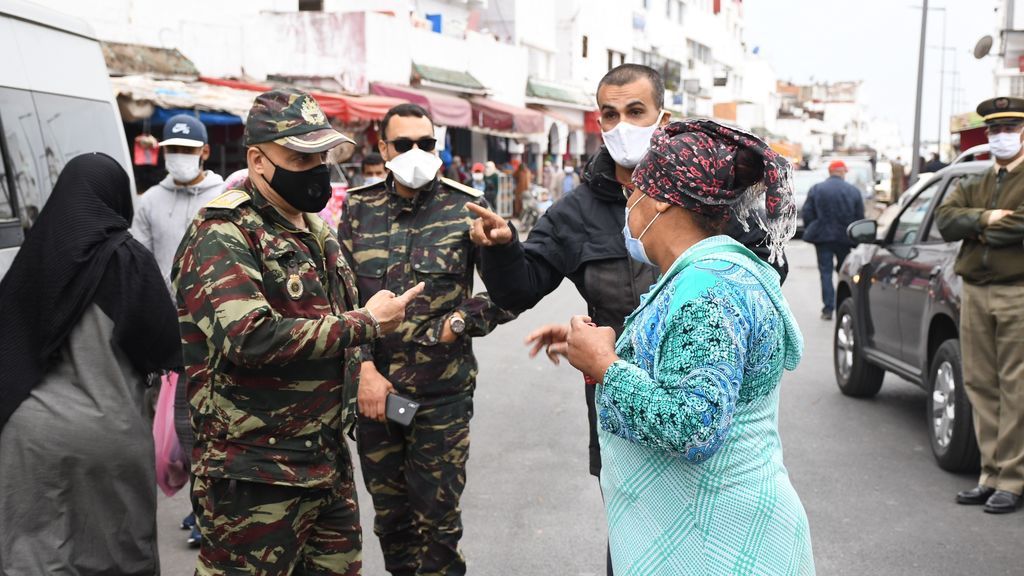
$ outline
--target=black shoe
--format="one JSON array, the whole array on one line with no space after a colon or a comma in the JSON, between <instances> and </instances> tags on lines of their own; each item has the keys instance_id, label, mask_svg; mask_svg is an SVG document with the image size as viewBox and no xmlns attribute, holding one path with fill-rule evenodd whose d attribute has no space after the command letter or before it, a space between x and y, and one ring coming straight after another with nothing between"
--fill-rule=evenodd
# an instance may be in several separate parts
<instances>
[{"instance_id":1,"label":"black shoe","mask_svg":"<svg viewBox=\"0 0 1024 576\"><path fill-rule=\"evenodd\" d=\"M988 500L996 491L995 489L987 486L979 485L972 489L959 492L956 497L957 504L972 505L980 505L985 504Z\"/></svg>"},{"instance_id":2,"label":"black shoe","mask_svg":"<svg viewBox=\"0 0 1024 576\"><path fill-rule=\"evenodd\" d=\"M1022 496L1010 492L1001 490L997 490L986 502L984 508L984 512L988 513L997 514L1011 513L1017 510L1022 504Z\"/></svg>"},{"instance_id":3,"label":"black shoe","mask_svg":"<svg viewBox=\"0 0 1024 576\"><path fill-rule=\"evenodd\" d=\"M826 311L821 314L821 319L827 321L831 321L833 318L833 312L831 311Z\"/></svg>"}]
</instances>

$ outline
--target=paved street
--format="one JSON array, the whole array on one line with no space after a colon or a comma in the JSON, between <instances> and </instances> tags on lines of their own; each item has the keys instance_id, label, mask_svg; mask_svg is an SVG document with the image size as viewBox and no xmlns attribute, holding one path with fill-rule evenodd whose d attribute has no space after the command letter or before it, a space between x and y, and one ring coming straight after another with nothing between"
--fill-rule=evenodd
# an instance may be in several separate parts
<instances>
[{"instance_id":1,"label":"paved street","mask_svg":"<svg viewBox=\"0 0 1024 576\"><path fill-rule=\"evenodd\" d=\"M1024 559L1024 512L1000 517L983 514L979 508L958 506L952 502L956 491L973 485L974 477L950 475L934 465L926 433L924 392L891 375L877 398L865 401L841 397L834 383L831 355L832 325L819 320L820 295L812 247L798 242L790 249L792 272L784 289L803 330L807 348L801 367L783 380L781 426L787 468L809 514L818 574L829 575L981 575L1022 574ZM542 323L565 320L585 307L568 281L554 295L510 325L501 328L476 344L480 366L468 484L463 501L466 534L463 540L471 575L595 575L604 573L604 519L597 482L586 473L586 416L581 376L568 366L553 367L544 360L529 361L521 341L527 332ZM160 551L165 575L190 575L195 561L176 525L188 508L185 493L160 501ZM372 532L372 508L367 493L360 491L364 527L365 575L384 574L379 548Z\"/></svg>"}]
</instances>

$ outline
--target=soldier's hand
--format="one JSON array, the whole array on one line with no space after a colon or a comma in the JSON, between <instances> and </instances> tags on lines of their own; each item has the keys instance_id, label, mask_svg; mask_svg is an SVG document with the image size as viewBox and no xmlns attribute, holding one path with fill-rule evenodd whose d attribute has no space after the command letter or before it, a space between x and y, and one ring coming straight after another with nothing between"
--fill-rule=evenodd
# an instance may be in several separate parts
<instances>
[{"instance_id":1,"label":"soldier's hand","mask_svg":"<svg viewBox=\"0 0 1024 576\"><path fill-rule=\"evenodd\" d=\"M364 362L361 366L357 396L357 401L360 414L369 419L383 422L386 418L386 404L387 396L395 390L390 382L378 372L372 362Z\"/></svg>"},{"instance_id":2,"label":"soldier's hand","mask_svg":"<svg viewBox=\"0 0 1024 576\"><path fill-rule=\"evenodd\" d=\"M564 324L549 324L535 330L526 337L525 343L528 345L534 344L528 356L534 358L543 347L547 356L552 363L556 365L560 365L560 357L567 357L567 339L569 330L569 326Z\"/></svg>"},{"instance_id":3,"label":"soldier's hand","mask_svg":"<svg viewBox=\"0 0 1024 576\"><path fill-rule=\"evenodd\" d=\"M409 303L425 289L425 283L421 282L399 296L388 290L379 291L367 301L366 307L371 313L380 325L382 334L387 334L393 332L405 318L405 310Z\"/></svg>"},{"instance_id":4,"label":"soldier's hand","mask_svg":"<svg viewBox=\"0 0 1024 576\"><path fill-rule=\"evenodd\" d=\"M472 213L477 216L470 230L470 240L477 245L486 246L493 246L507 244L513 240L513 233L507 221L496 213L482 206L468 201L464 206Z\"/></svg>"}]
</instances>

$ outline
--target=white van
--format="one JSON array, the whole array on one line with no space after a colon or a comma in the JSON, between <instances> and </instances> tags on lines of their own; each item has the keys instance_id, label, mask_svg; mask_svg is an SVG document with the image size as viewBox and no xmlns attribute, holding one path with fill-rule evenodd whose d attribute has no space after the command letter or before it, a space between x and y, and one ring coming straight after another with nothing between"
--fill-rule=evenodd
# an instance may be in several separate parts
<instances>
[{"instance_id":1,"label":"white van","mask_svg":"<svg viewBox=\"0 0 1024 576\"><path fill-rule=\"evenodd\" d=\"M6 273L24 237L45 203L65 163L79 154L96 151L106 153L121 163L131 177L132 173L125 136L100 44L86 22L22 0L0 0L0 160L0 278Z\"/></svg>"}]
</instances>

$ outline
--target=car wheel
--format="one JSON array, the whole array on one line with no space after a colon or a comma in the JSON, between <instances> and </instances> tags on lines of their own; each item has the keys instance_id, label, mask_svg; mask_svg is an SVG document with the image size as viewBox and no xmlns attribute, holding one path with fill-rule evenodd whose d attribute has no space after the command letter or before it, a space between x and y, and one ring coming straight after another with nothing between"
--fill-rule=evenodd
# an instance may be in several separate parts
<instances>
[{"instance_id":1,"label":"car wheel","mask_svg":"<svg viewBox=\"0 0 1024 576\"><path fill-rule=\"evenodd\" d=\"M863 354L862 345L857 336L856 316L852 298L846 298L840 305L837 311L834 340L834 365L837 384L844 395L855 397L873 397L880 390L885 373L883 369L866 361Z\"/></svg>"},{"instance_id":2,"label":"car wheel","mask_svg":"<svg viewBox=\"0 0 1024 576\"><path fill-rule=\"evenodd\" d=\"M937 350L931 364L928 376L927 414L931 447L938 464L942 469L953 472L975 471L979 468L980 458L972 420L972 409L963 386L961 353L958 339L950 339L942 343Z\"/></svg>"}]
</instances>

